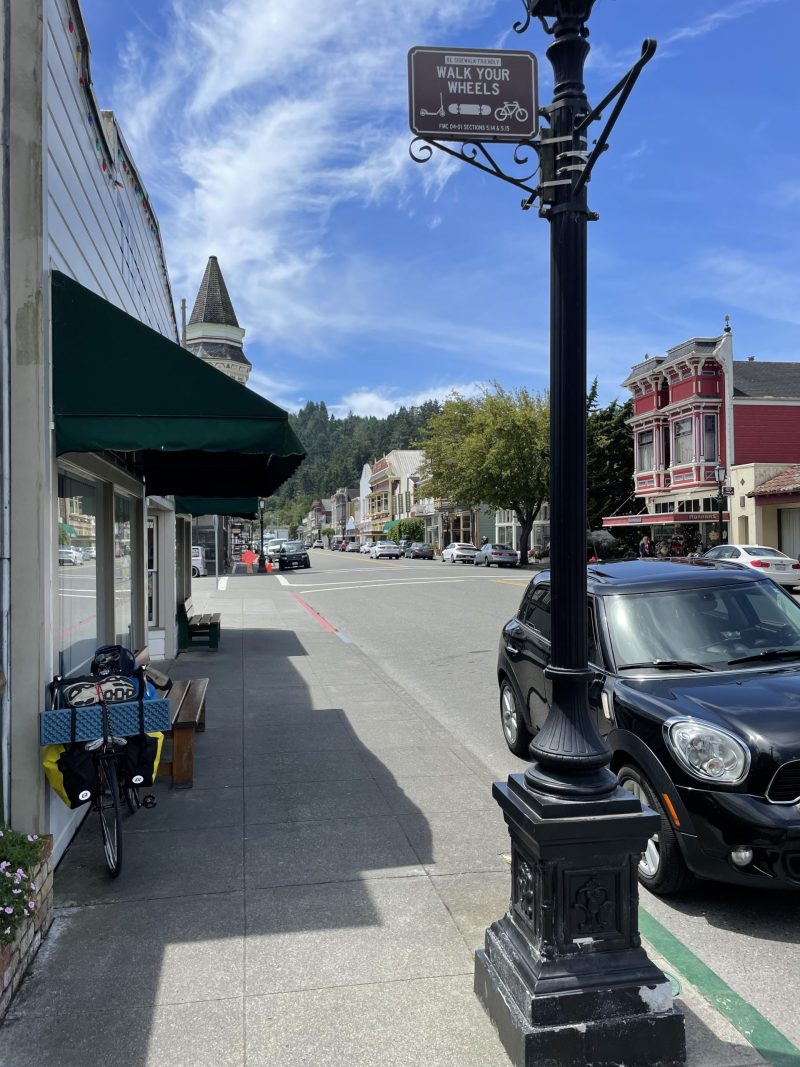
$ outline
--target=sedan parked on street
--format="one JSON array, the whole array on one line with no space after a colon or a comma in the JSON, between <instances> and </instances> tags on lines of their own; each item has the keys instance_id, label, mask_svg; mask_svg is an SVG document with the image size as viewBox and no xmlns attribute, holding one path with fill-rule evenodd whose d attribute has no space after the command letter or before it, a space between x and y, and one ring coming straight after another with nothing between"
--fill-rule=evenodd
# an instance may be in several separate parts
<instances>
[{"instance_id":1,"label":"sedan parked on street","mask_svg":"<svg viewBox=\"0 0 800 1067\"><path fill-rule=\"evenodd\" d=\"M474 564L488 567L492 565L516 567L519 559L518 552L506 544L498 544L488 543L481 546L474 556Z\"/></svg>"},{"instance_id":2,"label":"sedan parked on street","mask_svg":"<svg viewBox=\"0 0 800 1067\"><path fill-rule=\"evenodd\" d=\"M705 553L702 558L713 561L727 563L742 567L755 568L782 585L791 587L800 584L800 562L778 550L770 547L754 545L721 545Z\"/></svg>"},{"instance_id":3,"label":"sedan parked on street","mask_svg":"<svg viewBox=\"0 0 800 1067\"><path fill-rule=\"evenodd\" d=\"M416 559L427 559L432 560L434 557L433 547L429 544L420 542L412 542L406 548L404 554L405 558Z\"/></svg>"},{"instance_id":4,"label":"sedan parked on street","mask_svg":"<svg viewBox=\"0 0 800 1067\"><path fill-rule=\"evenodd\" d=\"M306 568L311 567L308 553L302 541L286 541L281 544L279 553L277 558L279 570L289 569L301 567Z\"/></svg>"},{"instance_id":5,"label":"sedan parked on street","mask_svg":"<svg viewBox=\"0 0 800 1067\"><path fill-rule=\"evenodd\" d=\"M471 543L464 543L452 542L442 551L442 562L446 563L450 562L473 563L477 548Z\"/></svg>"},{"instance_id":6,"label":"sedan parked on street","mask_svg":"<svg viewBox=\"0 0 800 1067\"><path fill-rule=\"evenodd\" d=\"M639 881L654 893L668 896L687 888L694 876L755 887L800 889L800 604L761 571L641 560L588 567L588 660L596 678L589 685L589 706L598 730L608 741L619 782L661 817L659 832L650 839L638 865ZM509 749L522 757L545 721L548 709L551 603L550 574L542 571L528 586L515 617L503 626L498 657L501 726Z\"/></svg>"},{"instance_id":7,"label":"sedan parked on street","mask_svg":"<svg viewBox=\"0 0 800 1067\"><path fill-rule=\"evenodd\" d=\"M324 549L324 542L320 539L315 539L312 545L312 548L317 549Z\"/></svg>"},{"instance_id":8,"label":"sedan parked on street","mask_svg":"<svg viewBox=\"0 0 800 1067\"><path fill-rule=\"evenodd\" d=\"M353 541L347 543L346 552L351 553L356 553L360 552L360 547L357 542Z\"/></svg>"},{"instance_id":9,"label":"sedan parked on street","mask_svg":"<svg viewBox=\"0 0 800 1067\"><path fill-rule=\"evenodd\" d=\"M370 557L374 559L387 558L399 559L400 555L399 547L396 542L390 541L379 541L372 545L370 553Z\"/></svg>"},{"instance_id":10,"label":"sedan parked on street","mask_svg":"<svg viewBox=\"0 0 800 1067\"><path fill-rule=\"evenodd\" d=\"M82 554L75 547L69 546L60 546L58 552L58 561L60 565L68 565L75 566L80 565L83 561Z\"/></svg>"},{"instance_id":11,"label":"sedan parked on street","mask_svg":"<svg viewBox=\"0 0 800 1067\"><path fill-rule=\"evenodd\" d=\"M360 554L370 555L373 544L372 542L364 542L359 549Z\"/></svg>"}]
</instances>

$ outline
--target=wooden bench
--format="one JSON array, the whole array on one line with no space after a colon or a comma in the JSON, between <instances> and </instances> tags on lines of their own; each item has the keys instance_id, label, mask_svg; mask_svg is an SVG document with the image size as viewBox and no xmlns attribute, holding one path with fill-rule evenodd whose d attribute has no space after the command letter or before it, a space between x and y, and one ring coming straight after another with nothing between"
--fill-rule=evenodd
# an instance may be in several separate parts
<instances>
[{"instance_id":1,"label":"wooden bench","mask_svg":"<svg viewBox=\"0 0 800 1067\"><path fill-rule=\"evenodd\" d=\"M175 680L168 696L171 711L172 729L165 733L165 740L171 740L171 759L162 758L159 765L158 776L170 776L173 788L191 788L193 783L194 751L194 734L205 730L205 706L209 679Z\"/></svg>"},{"instance_id":2,"label":"wooden bench","mask_svg":"<svg viewBox=\"0 0 800 1067\"><path fill-rule=\"evenodd\" d=\"M218 648L220 636L221 618L220 613L199 615L195 614L191 598L187 598L184 603L178 605L177 619L178 625L178 649L187 649L195 645L203 645L214 649Z\"/></svg>"}]
</instances>

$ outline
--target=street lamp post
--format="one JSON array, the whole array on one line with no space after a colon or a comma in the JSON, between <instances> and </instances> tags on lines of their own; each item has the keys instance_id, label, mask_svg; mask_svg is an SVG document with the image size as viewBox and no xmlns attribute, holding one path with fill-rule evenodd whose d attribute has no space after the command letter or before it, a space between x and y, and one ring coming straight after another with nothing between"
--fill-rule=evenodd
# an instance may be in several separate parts
<instances>
[{"instance_id":1,"label":"street lamp post","mask_svg":"<svg viewBox=\"0 0 800 1067\"><path fill-rule=\"evenodd\" d=\"M726 499L723 491L727 475L726 467L719 463L715 468L714 474L717 485L717 495L716 499L717 511L717 544L722 546L723 540L723 515Z\"/></svg>"},{"instance_id":2,"label":"street lamp post","mask_svg":"<svg viewBox=\"0 0 800 1067\"><path fill-rule=\"evenodd\" d=\"M600 109L591 110L585 93L583 70L589 50L587 23L595 0L524 0L529 21L537 17L554 40L546 52L554 71L554 97L544 113L551 127L543 131L539 150L544 184L541 212L551 225L550 369L551 665L546 672L551 692L548 718L530 746L530 768L492 787L511 836L511 900L508 912L487 930L485 950L476 953L475 989L514 1063L521 1067L544 1063L575 1067L622 1064L664 1067L685 1062L684 1024L665 975L647 957L639 938L637 864L650 836L658 831L660 818L619 785L610 767L611 751L598 732L589 706L588 687L599 680L588 664L586 544L586 399L587 222L597 217L588 209L586 180L632 84L625 83L608 126L590 152L585 130Z\"/></svg>"},{"instance_id":3,"label":"street lamp post","mask_svg":"<svg viewBox=\"0 0 800 1067\"><path fill-rule=\"evenodd\" d=\"M264 552L264 533L263 514L265 503L265 499L259 499L260 536L258 566L258 573L266 573L266 560Z\"/></svg>"}]
</instances>

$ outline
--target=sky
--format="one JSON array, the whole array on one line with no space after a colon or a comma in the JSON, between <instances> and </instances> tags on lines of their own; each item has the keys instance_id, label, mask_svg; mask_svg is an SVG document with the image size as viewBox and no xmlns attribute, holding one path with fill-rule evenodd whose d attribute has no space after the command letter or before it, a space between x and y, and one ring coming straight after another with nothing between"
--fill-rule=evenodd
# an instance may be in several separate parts
<instances>
[{"instance_id":1,"label":"sky","mask_svg":"<svg viewBox=\"0 0 800 1067\"><path fill-rule=\"evenodd\" d=\"M91 46L91 70L98 104L115 111L158 215L178 313L181 296L192 306L209 255L217 255L245 337L253 388L289 410L323 399L332 412L383 415L399 407L457 391L470 396L492 382L542 392L548 385L549 224L534 211L522 213L518 190L440 152L423 165L408 157L407 51L415 45L532 50L539 58L540 105L553 94L546 36L537 22L522 36L511 30L524 11L519 0L118 0L81 0ZM604 402L627 395L620 385L632 364L692 337L717 337L730 314L736 359L800 360L800 168L800 110L795 106L800 0L597 0L591 20L587 86L591 102L598 101L638 57L644 37L656 37L659 48L634 90L589 184L589 206L601 216L589 229L589 369Z\"/></svg>"}]
</instances>

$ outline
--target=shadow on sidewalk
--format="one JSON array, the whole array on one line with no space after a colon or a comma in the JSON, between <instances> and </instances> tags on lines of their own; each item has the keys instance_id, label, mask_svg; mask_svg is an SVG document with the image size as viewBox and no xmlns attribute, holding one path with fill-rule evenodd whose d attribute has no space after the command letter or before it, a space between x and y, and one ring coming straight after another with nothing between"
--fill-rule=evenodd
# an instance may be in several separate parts
<instances>
[{"instance_id":1,"label":"shadow on sidewalk","mask_svg":"<svg viewBox=\"0 0 800 1067\"><path fill-rule=\"evenodd\" d=\"M430 827L381 759L358 735L380 738L381 726L399 717L385 706L331 707L325 695L325 667L313 667L305 643L286 629L227 630L220 651L182 654L172 672L174 677L210 676L206 732L197 735L194 788L179 792L157 784L158 807L125 818L123 871L117 880L107 878L97 816L90 813L56 871L56 921L0 1032L0 1064L16 1067L51 1062L64 1067L118 1061L132 1067L178 1063L243 1063L243 1013L245 996L362 981L385 981L405 970L409 952L441 953L444 974L454 958L421 865L432 862ZM420 815L412 844L397 816Z\"/></svg>"}]
</instances>

